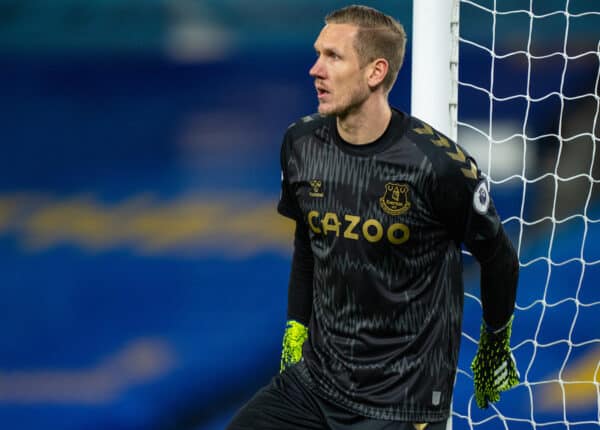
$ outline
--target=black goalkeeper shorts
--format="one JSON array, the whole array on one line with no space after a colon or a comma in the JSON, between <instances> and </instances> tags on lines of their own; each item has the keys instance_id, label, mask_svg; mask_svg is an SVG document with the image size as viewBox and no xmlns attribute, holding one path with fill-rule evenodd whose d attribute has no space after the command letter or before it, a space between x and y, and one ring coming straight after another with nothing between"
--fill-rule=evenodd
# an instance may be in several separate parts
<instances>
[{"instance_id":1,"label":"black goalkeeper shorts","mask_svg":"<svg viewBox=\"0 0 600 430\"><path fill-rule=\"evenodd\" d=\"M426 424L414 423L374 419L357 415L319 397L315 395L301 382L296 368L292 367L283 373L274 377L268 385L259 390L253 398L236 414L226 430L446 430L446 421Z\"/></svg>"}]
</instances>

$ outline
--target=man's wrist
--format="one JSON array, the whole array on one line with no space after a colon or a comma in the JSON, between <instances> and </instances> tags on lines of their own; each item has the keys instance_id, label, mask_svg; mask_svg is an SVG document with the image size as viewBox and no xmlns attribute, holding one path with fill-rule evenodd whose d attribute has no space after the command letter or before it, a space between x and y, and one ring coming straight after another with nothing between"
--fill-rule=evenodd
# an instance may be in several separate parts
<instances>
[{"instance_id":1,"label":"man's wrist","mask_svg":"<svg viewBox=\"0 0 600 430\"><path fill-rule=\"evenodd\" d=\"M497 335L501 334L505 331L511 327L514 315L512 315L508 318L507 322L498 328L491 326L484 320L483 321L483 326L485 327L485 331L489 334L493 335Z\"/></svg>"}]
</instances>

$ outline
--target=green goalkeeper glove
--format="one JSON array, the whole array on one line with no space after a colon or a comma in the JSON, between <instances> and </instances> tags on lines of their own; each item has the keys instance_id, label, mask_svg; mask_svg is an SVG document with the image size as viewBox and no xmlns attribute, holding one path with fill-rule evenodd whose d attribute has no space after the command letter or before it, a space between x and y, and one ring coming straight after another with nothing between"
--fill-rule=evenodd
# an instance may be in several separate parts
<instances>
[{"instance_id":1,"label":"green goalkeeper glove","mask_svg":"<svg viewBox=\"0 0 600 430\"><path fill-rule=\"evenodd\" d=\"M284 371L289 367L298 362L302 356L302 347L308 336L308 328L299 322L292 320L287 321L283 339L283 344L280 367L280 373Z\"/></svg>"},{"instance_id":2,"label":"green goalkeeper glove","mask_svg":"<svg viewBox=\"0 0 600 430\"><path fill-rule=\"evenodd\" d=\"M482 323L481 332L477 353L471 365L474 377L474 385L475 397L478 407L483 409L488 407L488 402L497 402L500 398L500 393L513 387L519 383L519 374L516 368L514 357L511 352L510 344L513 316L508 323L501 329L495 332L489 332L484 322Z\"/></svg>"}]
</instances>

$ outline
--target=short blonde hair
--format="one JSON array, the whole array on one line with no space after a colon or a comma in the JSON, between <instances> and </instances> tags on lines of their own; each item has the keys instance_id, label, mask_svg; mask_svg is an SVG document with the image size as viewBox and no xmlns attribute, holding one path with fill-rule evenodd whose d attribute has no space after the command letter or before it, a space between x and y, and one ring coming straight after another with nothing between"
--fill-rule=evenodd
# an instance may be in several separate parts
<instances>
[{"instance_id":1,"label":"short blonde hair","mask_svg":"<svg viewBox=\"0 0 600 430\"><path fill-rule=\"evenodd\" d=\"M389 65L388 72L382 83L384 89L387 93L394 84L402 65L405 53L406 35L404 28L397 20L373 8L360 5L351 5L332 12L325 17L325 24L350 24L358 27L358 32L354 45L362 65L366 64L378 58L385 58Z\"/></svg>"}]
</instances>

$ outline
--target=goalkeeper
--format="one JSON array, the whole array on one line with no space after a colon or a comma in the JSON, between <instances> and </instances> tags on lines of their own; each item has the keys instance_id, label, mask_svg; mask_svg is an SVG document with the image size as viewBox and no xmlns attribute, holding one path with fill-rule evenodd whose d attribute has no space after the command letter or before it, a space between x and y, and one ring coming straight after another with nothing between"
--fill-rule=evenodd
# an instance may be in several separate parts
<instances>
[{"instance_id":1,"label":"goalkeeper","mask_svg":"<svg viewBox=\"0 0 600 430\"><path fill-rule=\"evenodd\" d=\"M309 73L315 82L319 113L304 118L287 129L281 148L282 188L278 212L297 221L280 373L237 413L228 430L283 429L443 430L449 416L460 343L463 306L462 243L481 265L482 328L478 351L472 365L476 403L483 408L498 400L501 393L519 382L509 346L518 275L518 260L489 195L486 182L473 159L465 150L424 122L388 105L388 96L402 64L406 39L402 26L392 18L370 7L350 6L330 13L314 45L317 58Z\"/></svg>"}]
</instances>

